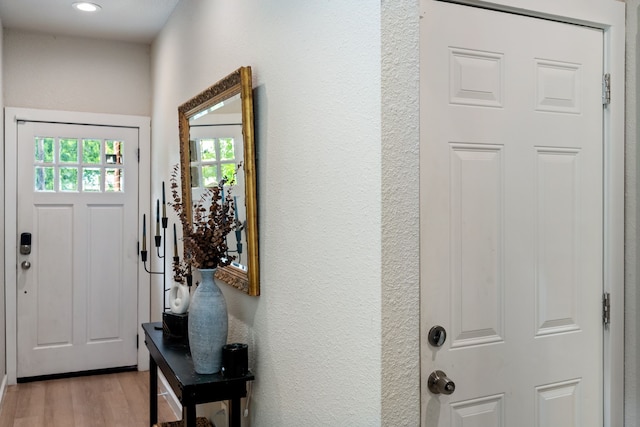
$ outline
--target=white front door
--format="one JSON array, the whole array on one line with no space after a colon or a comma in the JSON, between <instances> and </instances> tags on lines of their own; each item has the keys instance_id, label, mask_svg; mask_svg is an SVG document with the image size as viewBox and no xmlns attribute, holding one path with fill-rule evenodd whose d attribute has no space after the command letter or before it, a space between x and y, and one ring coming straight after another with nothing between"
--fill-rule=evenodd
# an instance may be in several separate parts
<instances>
[{"instance_id":1,"label":"white front door","mask_svg":"<svg viewBox=\"0 0 640 427\"><path fill-rule=\"evenodd\" d=\"M137 365L137 279L138 129L133 128L34 122L18 122L18 167L17 224L18 234L31 233L30 254L18 252L17 299L17 374L18 378Z\"/></svg>"},{"instance_id":2,"label":"white front door","mask_svg":"<svg viewBox=\"0 0 640 427\"><path fill-rule=\"evenodd\" d=\"M601 30L452 4L424 1L421 41L421 166L421 323L422 421L425 426L577 427L602 426L603 420L603 113L601 85L603 69L603 34ZM453 394L438 394L428 390L429 375L440 369L456 384ZM430 329L438 324L446 330L447 337L441 348L430 344L426 338Z\"/></svg>"}]
</instances>

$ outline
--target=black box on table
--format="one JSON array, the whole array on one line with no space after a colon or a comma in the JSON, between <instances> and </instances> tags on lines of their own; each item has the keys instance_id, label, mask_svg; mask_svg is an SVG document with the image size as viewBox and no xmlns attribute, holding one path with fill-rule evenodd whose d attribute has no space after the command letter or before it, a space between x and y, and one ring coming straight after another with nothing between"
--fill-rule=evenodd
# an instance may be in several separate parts
<instances>
[{"instance_id":1,"label":"black box on table","mask_svg":"<svg viewBox=\"0 0 640 427\"><path fill-rule=\"evenodd\" d=\"M188 344L188 313L178 314L166 311L163 314L163 337L168 340Z\"/></svg>"}]
</instances>

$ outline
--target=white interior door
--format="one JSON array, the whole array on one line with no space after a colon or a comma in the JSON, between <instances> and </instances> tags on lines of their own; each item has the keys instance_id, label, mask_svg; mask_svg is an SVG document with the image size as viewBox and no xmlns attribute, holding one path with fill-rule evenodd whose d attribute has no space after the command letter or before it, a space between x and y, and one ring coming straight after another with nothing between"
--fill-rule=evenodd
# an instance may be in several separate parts
<instances>
[{"instance_id":1,"label":"white interior door","mask_svg":"<svg viewBox=\"0 0 640 427\"><path fill-rule=\"evenodd\" d=\"M137 269L138 129L132 128L33 122L19 122L18 127L18 178L17 225L18 233L31 233L31 254L18 253L17 298L17 329L18 353L17 374L18 378L137 365Z\"/></svg>"},{"instance_id":2,"label":"white interior door","mask_svg":"<svg viewBox=\"0 0 640 427\"><path fill-rule=\"evenodd\" d=\"M422 2L426 9L421 36L421 312L422 423L426 426L576 427L603 426L603 335L602 312L603 272L603 117L601 90L603 66L603 35L601 30L440 2ZM428 389L428 377L432 371L441 370L456 384L454 394L436 394ZM430 345L426 334L436 324L448 331L443 347Z\"/></svg>"}]
</instances>

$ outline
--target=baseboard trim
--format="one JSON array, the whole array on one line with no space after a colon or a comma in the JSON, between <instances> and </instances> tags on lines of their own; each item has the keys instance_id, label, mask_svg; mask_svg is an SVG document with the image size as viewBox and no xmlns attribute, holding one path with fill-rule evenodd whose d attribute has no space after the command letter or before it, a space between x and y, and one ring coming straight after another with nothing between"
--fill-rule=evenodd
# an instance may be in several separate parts
<instances>
[{"instance_id":1,"label":"baseboard trim","mask_svg":"<svg viewBox=\"0 0 640 427\"><path fill-rule=\"evenodd\" d=\"M128 366L124 367L102 369L82 371L66 373L45 375L36 376L28 377L23 377L17 378L17 383L23 383L56 379L69 378L82 376L97 375L117 373L121 372L136 371L138 370L137 366Z\"/></svg>"},{"instance_id":2,"label":"baseboard trim","mask_svg":"<svg viewBox=\"0 0 640 427\"><path fill-rule=\"evenodd\" d=\"M0 384L0 406L3 402L4 398L8 382L8 377L5 373L5 375L3 375L2 380Z\"/></svg>"}]
</instances>

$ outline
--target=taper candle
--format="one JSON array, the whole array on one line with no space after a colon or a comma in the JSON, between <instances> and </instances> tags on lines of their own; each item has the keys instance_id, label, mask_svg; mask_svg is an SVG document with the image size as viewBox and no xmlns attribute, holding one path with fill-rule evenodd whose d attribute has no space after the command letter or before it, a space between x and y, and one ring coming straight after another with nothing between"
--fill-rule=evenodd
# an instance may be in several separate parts
<instances>
[{"instance_id":1,"label":"taper candle","mask_svg":"<svg viewBox=\"0 0 640 427\"><path fill-rule=\"evenodd\" d=\"M146 214L143 214L143 222L142 241L142 251L146 251Z\"/></svg>"},{"instance_id":2,"label":"taper candle","mask_svg":"<svg viewBox=\"0 0 640 427\"><path fill-rule=\"evenodd\" d=\"M156 235L159 236L160 236L160 222L159 205L160 203L158 198L157 200L156 215L157 219L156 224Z\"/></svg>"},{"instance_id":3,"label":"taper candle","mask_svg":"<svg viewBox=\"0 0 640 427\"><path fill-rule=\"evenodd\" d=\"M176 225L174 222L173 226L174 236L174 257L177 257L178 255L177 237L176 230Z\"/></svg>"},{"instance_id":4,"label":"taper candle","mask_svg":"<svg viewBox=\"0 0 640 427\"><path fill-rule=\"evenodd\" d=\"M162 212L163 218L167 218L166 209L165 188L165 183L163 180L162 185L162 201L163 207Z\"/></svg>"},{"instance_id":5,"label":"taper candle","mask_svg":"<svg viewBox=\"0 0 640 427\"><path fill-rule=\"evenodd\" d=\"M237 200L237 196L234 196L234 205L235 217L236 223L238 220L238 213Z\"/></svg>"}]
</instances>

